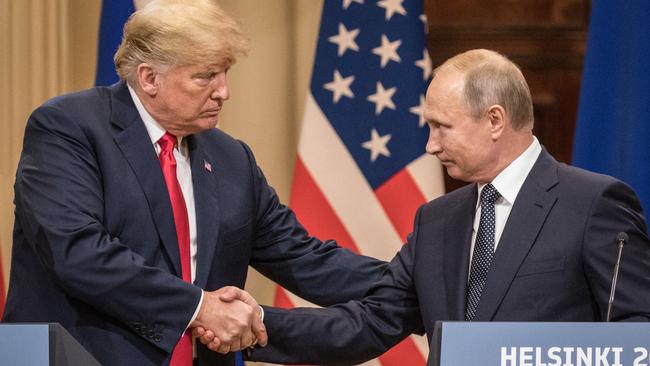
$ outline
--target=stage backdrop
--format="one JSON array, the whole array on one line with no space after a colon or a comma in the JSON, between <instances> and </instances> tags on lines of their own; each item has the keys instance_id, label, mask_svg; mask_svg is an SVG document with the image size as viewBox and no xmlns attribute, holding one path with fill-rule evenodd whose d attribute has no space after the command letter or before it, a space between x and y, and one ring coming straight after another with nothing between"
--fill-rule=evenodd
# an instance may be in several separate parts
<instances>
[{"instance_id":1,"label":"stage backdrop","mask_svg":"<svg viewBox=\"0 0 650 366\"><path fill-rule=\"evenodd\" d=\"M221 0L222 6L240 21L252 44L250 55L238 63L229 74L232 99L225 104L221 128L250 144L269 180L278 191L283 201L287 203L294 162L300 117L302 113L312 65L322 0ZM16 166L20 152L26 119L34 108L55 95L91 87L94 83L101 0L0 0L0 76L0 126L4 127L0 139L0 253L4 283L8 280L11 247L11 232L13 224L13 185ZM274 288L271 283L252 272L247 288L265 303L272 303Z\"/></svg>"}]
</instances>

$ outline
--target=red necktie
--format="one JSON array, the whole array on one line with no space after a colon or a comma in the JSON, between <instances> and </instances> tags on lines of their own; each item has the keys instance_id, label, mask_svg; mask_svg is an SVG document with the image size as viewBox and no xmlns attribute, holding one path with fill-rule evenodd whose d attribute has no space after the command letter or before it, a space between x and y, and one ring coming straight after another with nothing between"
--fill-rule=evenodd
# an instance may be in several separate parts
<instances>
[{"instance_id":1,"label":"red necktie","mask_svg":"<svg viewBox=\"0 0 650 366\"><path fill-rule=\"evenodd\" d=\"M177 164L173 154L173 150L177 142L177 137L166 132L165 134L158 142L161 148L159 158L164 177L172 205L174 219L179 247L182 277L184 281L191 282L189 220L185 201L177 177L176 170ZM192 342L189 329L183 335L176 345L173 351L170 366L191 366L193 357L192 352Z\"/></svg>"}]
</instances>

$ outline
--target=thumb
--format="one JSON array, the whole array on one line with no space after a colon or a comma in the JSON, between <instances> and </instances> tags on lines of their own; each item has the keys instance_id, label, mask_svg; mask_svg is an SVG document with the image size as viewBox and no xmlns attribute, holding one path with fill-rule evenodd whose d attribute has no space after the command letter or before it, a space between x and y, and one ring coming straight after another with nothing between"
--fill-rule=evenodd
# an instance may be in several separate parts
<instances>
[{"instance_id":1,"label":"thumb","mask_svg":"<svg viewBox=\"0 0 650 366\"><path fill-rule=\"evenodd\" d=\"M219 293L219 299L224 302L231 302L235 300L241 300L243 296L242 291L239 289L233 286L229 286Z\"/></svg>"}]
</instances>

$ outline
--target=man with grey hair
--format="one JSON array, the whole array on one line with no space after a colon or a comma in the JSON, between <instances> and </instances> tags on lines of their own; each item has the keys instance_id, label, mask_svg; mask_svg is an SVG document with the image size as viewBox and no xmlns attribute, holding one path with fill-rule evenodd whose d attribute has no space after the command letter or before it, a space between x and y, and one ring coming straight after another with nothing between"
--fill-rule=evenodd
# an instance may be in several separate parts
<instances>
[{"instance_id":1,"label":"man with grey hair","mask_svg":"<svg viewBox=\"0 0 650 366\"><path fill-rule=\"evenodd\" d=\"M362 300L322 309L265 309L265 324L270 337L269 346L251 351L252 359L281 363L346 364L358 363L381 354L416 329L425 327L430 343L436 321L447 320L484 321L602 321L606 318L611 276L617 257L616 237L619 232L627 233L628 239L622 261L612 319L646 321L650 318L650 243L638 198L627 185L611 177L597 174L559 163L548 154L533 135L532 101L526 82L519 68L504 56L490 50L471 50L453 57L437 68L427 92L424 115L431 129L426 151L437 156L452 177L473 183L420 206L409 241L390 263L383 277Z\"/></svg>"},{"instance_id":2,"label":"man with grey hair","mask_svg":"<svg viewBox=\"0 0 650 366\"><path fill-rule=\"evenodd\" d=\"M199 365L233 365L236 357L212 352L201 345L193 352L191 329L198 326L223 340L216 350L223 353L267 342L257 303L247 293L232 301L233 286L244 287L249 265L295 293L322 306L361 297L384 270L385 262L357 255L336 245L310 237L268 184L247 145L214 128L229 93L226 74L238 57L246 53L247 43L236 22L210 0L156 0L132 15L124 30L124 38L114 58L121 81L109 87L100 87L54 98L36 109L28 120L15 186L15 223L10 285L3 322L60 322L102 365L192 365L194 352Z\"/></svg>"}]
</instances>

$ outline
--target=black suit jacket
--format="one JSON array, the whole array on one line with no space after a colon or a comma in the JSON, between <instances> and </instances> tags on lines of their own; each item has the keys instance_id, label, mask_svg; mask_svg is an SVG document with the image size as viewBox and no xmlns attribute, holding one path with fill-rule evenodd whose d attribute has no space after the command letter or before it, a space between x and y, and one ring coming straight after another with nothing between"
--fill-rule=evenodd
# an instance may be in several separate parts
<instances>
[{"instance_id":1,"label":"black suit jacket","mask_svg":"<svg viewBox=\"0 0 650 366\"><path fill-rule=\"evenodd\" d=\"M215 129L188 137L195 201L198 238L197 270L194 284L185 283L179 276L179 255L171 205L157 156L125 84L119 83L108 88L100 87L53 99L34 111L28 122L15 185L15 225L10 284L3 322L59 322L104 365L162 365L168 363L170 353L195 311L202 289L214 290L226 285L244 286L249 264L270 278L311 301L325 305L360 297L383 270L384 263L341 249L333 242L322 242L308 236L291 211L280 203L275 192L267 183L248 146ZM234 364L234 356L221 356L199 346L200 362L211 365Z\"/></svg>"},{"instance_id":2,"label":"black suit jacket","mask_svg":"<svg viewBox=\"0 0 650 366\"><path fill-rule=\"evenodd\" d=\"M623 254L613 315L614 320L647 320L650 316L650 243L638 199L630 187L611 177L592 173L556 162L547 152L543 151L525 181L515 201L494 256L475 319L479 321L602 321L606 313L612 274L617 255L616 237L618 232L626 232L630 237ZM476 184L459 189L423 205L417 213L414 230L407 243L391 262L385 275L363 300L325 309L300 309L296 310L266 309L266 322L271 344L265 349L256 349L251 355L252 359L288 363L309 363L322 364L359 362L379 355L417 328L424 325L430 342L436 320L464 320L471 236L477 198Z\"/></svg>"}]
</instances>

